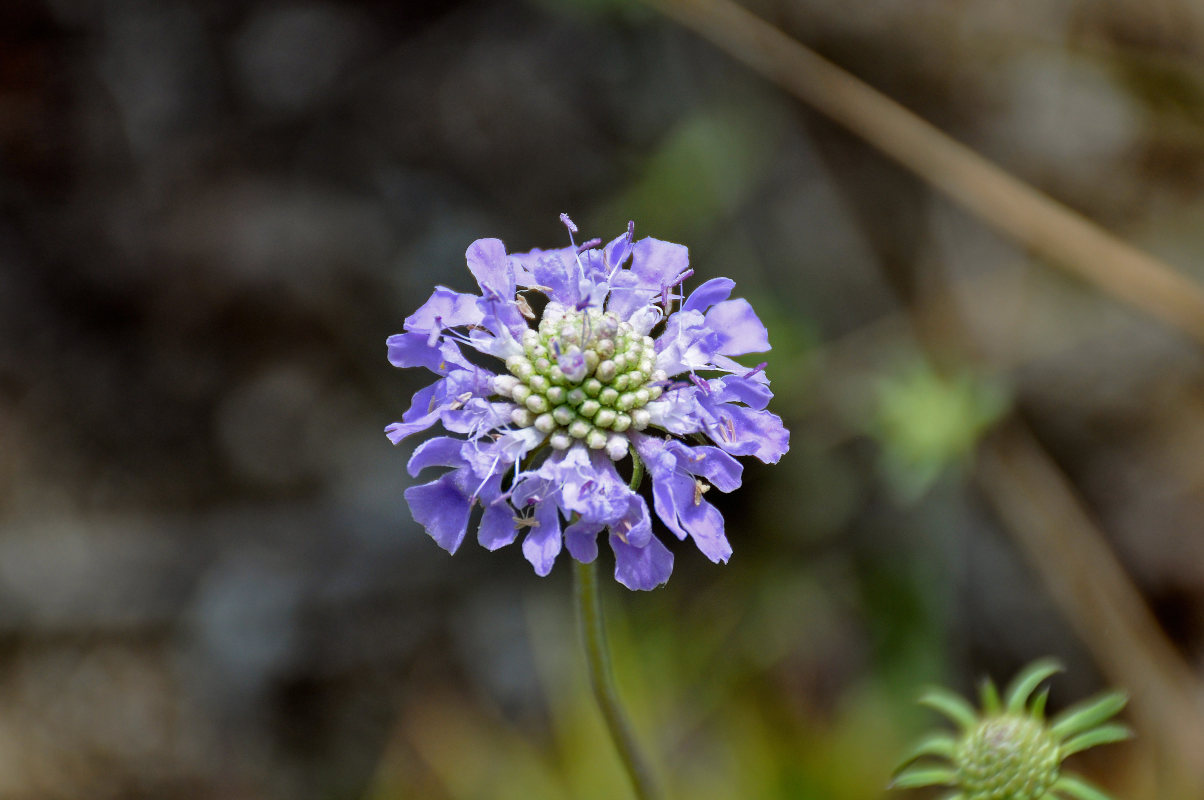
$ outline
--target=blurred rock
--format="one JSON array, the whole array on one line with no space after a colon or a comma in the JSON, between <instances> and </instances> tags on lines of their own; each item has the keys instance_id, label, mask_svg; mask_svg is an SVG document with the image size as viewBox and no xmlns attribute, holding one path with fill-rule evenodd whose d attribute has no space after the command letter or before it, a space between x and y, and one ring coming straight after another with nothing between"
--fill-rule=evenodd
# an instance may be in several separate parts
<instances>
[{"instance_id":1,"label":"blurred rock","mask_svg":"<svg viewBox=\"0 0 1204 800\"><path fill-rule=\"evenodd\" d=\"M330 3L305 3L283 6L258 6L234 39L234 55L238 77L246 95L269 111L301 112L333 96L352 64L366 56L372 41L370 24L357 9Z\"/></svg>"}]
</instances>

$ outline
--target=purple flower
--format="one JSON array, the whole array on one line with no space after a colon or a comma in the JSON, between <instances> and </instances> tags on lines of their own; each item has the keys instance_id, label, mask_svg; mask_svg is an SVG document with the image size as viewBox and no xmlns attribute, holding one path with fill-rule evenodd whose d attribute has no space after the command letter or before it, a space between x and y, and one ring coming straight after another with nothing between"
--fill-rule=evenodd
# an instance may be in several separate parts
<instances>
[{"instance_id":1,"label":"purple flower","mask_svg":"<svg viewBox=\"0 0 1204 800\"><path fill-rule=\"evenodd\" d=\"M734 457L747 455L775 464L787 450L789 435L779 417L766 410L772 394L762 366L750 369L732 357L770 350L766 329L745 299L730 299L734 281L714 278L685 296L684 281L691 276L686 247L651 238L635 241L630 223L627 232L603 247L598 240L560 249L508 255L499 239L478 239L466 251L468 266L480 286L481 295L462 294L440 286L387 342L390 362L399 367L424 366L439 378L416 394L408 411L385 431L393 443L438 424L454 436L435 436L418 445L407 466L412 476L428 467L451 468L438 478L404 492L413 516L440 545L454 553L465 537L475 506L480 506L477 540L490 551L522 539L522 552L540 575L548 574L562 549L586 564L598 557L597 535L607 530L618 582L632 589L651 589L667 581L674 557L653 532L648 503L619 471L629 457L644 464L651 479L652 508L668 530L684 541L688 536L712 562L726 562L732 552L719 511L704 496L712 487L726 493L740 486L742 467ZM539 294L547 298L539 316L532 309ZM571 241L576 227L562 214ZM713 444L687 445L683 436Z\"/></svg>"}]
</instances>

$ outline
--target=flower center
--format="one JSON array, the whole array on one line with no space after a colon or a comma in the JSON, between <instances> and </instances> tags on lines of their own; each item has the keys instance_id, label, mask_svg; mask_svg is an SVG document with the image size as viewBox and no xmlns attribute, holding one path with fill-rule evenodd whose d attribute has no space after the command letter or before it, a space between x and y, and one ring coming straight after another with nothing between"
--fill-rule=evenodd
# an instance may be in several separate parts
<instances>
[{"instance_id":1,"label":"flower center","mask_svg":"<svg viewBox=\"0 0 1204 800\"><path fill-rule=\"evenodd\" d=\"M537 330L526 330L522 338L523 354L509 357L505 364L510 373L495 379L494 390L519 405L510 415L515 425L534 428L549 435L549 442L555 449L565 449L578 439L593 449L605 449L615 461L627 454L626 430L642 430L650 423L650 414L643 406L661 396L665 373L654 368L655 356L653 338L635 332L630 324L612 313L594 309L578 311L551 301L546 307Z\"/></svg>"},{"instance_id":2,"label":"flower center","mask_svg":"<svg viewBox=\"0 0 1204 800\"><path fill-rule=\"evenodd\" d=\"M1060 761L1057 743L1040 722L1027 716L1009 715L986 719L962 740L956 755L959 781L967 800L1036 800L1044 796L1058 778Z\"/></svg>"}]
</instances>

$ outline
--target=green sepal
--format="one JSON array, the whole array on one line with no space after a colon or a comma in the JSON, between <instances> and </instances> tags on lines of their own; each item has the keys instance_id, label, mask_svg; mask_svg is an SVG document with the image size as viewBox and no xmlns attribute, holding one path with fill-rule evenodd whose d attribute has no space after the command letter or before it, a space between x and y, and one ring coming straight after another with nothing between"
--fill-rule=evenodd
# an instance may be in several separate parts
<instances>
[{"instance_id":1,"label":"green sepal","mask_svg":"<svg viewBox=\"0 0 1204 800\"><path fill-rule=\"evenodd\" d=\"M1030 707L1030 715L1035 719L1043 722L1045 718L1045 714L1046 706L1049 694L1049 688L1044 686L1036 695Z\"/></svg>"},{"instance_id":2,"label":"green sepal","mask_svg":"<svg viewBox=\"0 0 1204 800\"><path fill-rule=\"evenodd\" d=\"M928 756L944 757L953 760L957 743L953 737L945 733L934 733L924 737L911 748L896 768L895 773L899 771L921 757Z\"/></svg>"},{"instance_id":3,"label":"green sepal","mask_svg":"<svg viewBox=\"0 0 1204 800\"><path fill-rule=\"evenodd\" d=\"M948 768L923 765L915 765L905 769L894 777L887 788L912 788L937 785L951 785L956 779L956 772Z\"/></svg>"},{"instance_id":4,"label":"green sepal","mask_svg":"<svg viewBox=\"0 0 1204 800\"><path fill-rule=\"evenodd\" d=\"M934 687L925 692L917 702L945 715L960 726L963 731L971 730L978 722L978 716L974 708L961 696L949 690L939 687Z\"/></svg>"},{"instance_id":5,"label":"green sepal","mask_svg":"<svg viewBox=\"0 0 1204 800\"><path fill-rule=\"evenodd\" d=\"M995 715L999 713L1001 709L1001 703L999 694L993 681L989 677L985 677L980 684L980 703L983 711L988 715Z\"/></svg>"},{"instance_id":6,"label":"green sepal","mask_svg":"<svg viewBox=\"0 0 1204 800\"><path fill-rule=\"evenodd\" d=\"M1037 660L1023 669L1012 681L1006 691L1005 696L1006 709L1010 713L1022 713L1031 694L1042 681L1063 669L1060 663L1053 659L1047 658Z\"/></svg>"},{"instance_id":7,"label":"green sepal","mask_svg":"<svg viewBox=\"0 0 1204 800\"><path fill-rule=\"evenodd\" d=\"M1075 705L1065 710L1053 721L1050 731L1057 741L1063 741L1076 734L1083 732L1117 714L1127 703L1128 697L1126 693L1119 691L1110 691Z\"/></svg>"},{"instance_id":8,"label":"green sepal","mask_svg":"<svg viewBox=\"0 0 1204 800\"><path fill-rule=\"evenodd\" d=\"M1070 739L1060 746L1059 751L1063 757L1100 745L1122 741L1132 738L1134 732L1128 727L1121 724L1105 724L1082 733Z\"/></svg>"},{"instance_id":9,"label":"green sepal","mask_svg":"<svg viewBox=\"0 0 1204 800\"><path fill-rule=\"evenodd\" d=\"M1063 773L1054 784L1051 791L1067 794L1078 800L1113 800L1110 796L1077 776Z\"/></svg>"}]
</instances>

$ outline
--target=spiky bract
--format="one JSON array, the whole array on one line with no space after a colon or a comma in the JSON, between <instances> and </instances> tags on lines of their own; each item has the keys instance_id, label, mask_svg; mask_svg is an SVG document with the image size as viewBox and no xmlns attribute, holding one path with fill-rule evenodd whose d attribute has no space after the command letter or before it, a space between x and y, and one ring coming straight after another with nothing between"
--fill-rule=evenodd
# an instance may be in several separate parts
<instances>
[{"instance_id":1,"label":"spiky bract","mask_svg":"<svg viewBox=\"0 0 1204 800\"><path fill-rule=\"evenodd\" d=\"M1123 692L1108 692L1070 708L1047 723L1044 712L1048 688L1034 694L1040 684L1062 668L1055 662L1046 658L1027 666L1009 685L1002 698L989 678L981 686L981 713L959 695L941 688L931 689L919 701L945 715L959 727L957 735L941 732L924 737L910 752L897 771L891 787L947 786L953 790L944 800L1111 800L1108 795L1079 777L1062 771L1062 761L1070 755L1093 746L1128 739L1132 732L1123 725L1104 722L1121 710L1127 699Z\"/></svg>"}]
</instances>

